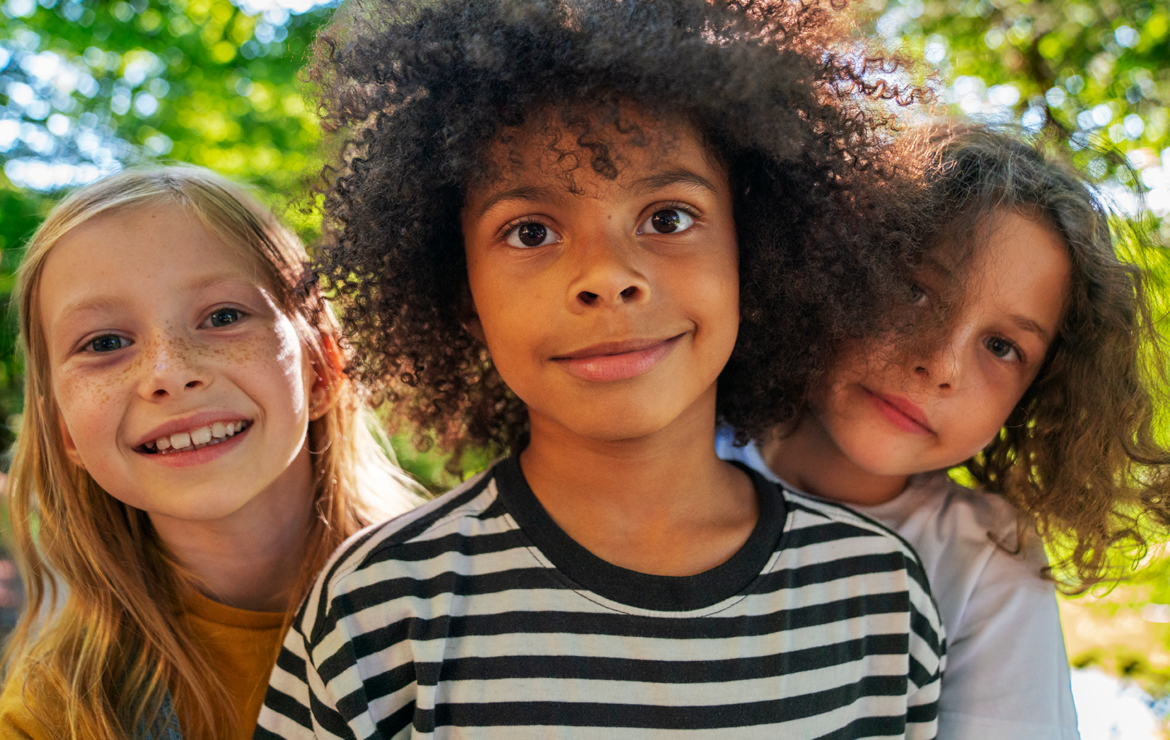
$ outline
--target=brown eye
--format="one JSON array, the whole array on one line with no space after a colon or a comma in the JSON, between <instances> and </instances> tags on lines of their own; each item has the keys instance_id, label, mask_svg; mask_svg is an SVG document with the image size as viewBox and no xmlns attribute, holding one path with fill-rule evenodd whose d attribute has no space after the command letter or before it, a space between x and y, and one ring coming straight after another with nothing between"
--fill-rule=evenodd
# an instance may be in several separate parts
<instances>
[{"instance_id":1,"label":"brown eye","mask_svg":"<svg viewBox=\"0 0 1170 740\"><path fill-rule=\"evenodd\" d=\"M664 209L654 212L641 226L638 230L639 234L651 233L666 234L684 231L694 224L694 218L680 209L670 208L672 209Z\"/></svg>"},{"instance_id":2,"label":"brown eye","mask_svg":"<svg viewBox=\"0 0 1170 740\"><path fill-rule=\"evenodd\" d=\"M529 248L543 246L558 241L556 234L543 224L536 222L529 222L512 229L507 236L505 242L512 246Z\"/></svg>"},{"instance_id":3,"label":"brown eye","mask_svg":"<svg viewBox=\"0 0 1170 740\"><path fill-rule=\"evenodd\" d=\"M543 225L534 223L521 226L518 231L518 236L521 242L527 246L538 246L545 240L547 233L547 229Z\"/></svg>"}]
</instances>

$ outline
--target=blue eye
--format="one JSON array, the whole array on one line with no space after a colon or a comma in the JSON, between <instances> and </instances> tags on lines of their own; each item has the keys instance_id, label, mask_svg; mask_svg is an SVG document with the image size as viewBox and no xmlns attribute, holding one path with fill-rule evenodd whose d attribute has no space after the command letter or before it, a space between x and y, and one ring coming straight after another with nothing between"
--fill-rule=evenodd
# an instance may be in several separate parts
<instances>
[{"instance_id":1,"label":"blue eye","mask_svg":"<svg viewBox=\"0 0 1170 740\"><path fill-rule=\"evenodd\" d=\"M992 355L1000 359L1018 361L1021 359L1014 345L1002 338L993 336L984 341L985 346Z\"/></svg>"},{"instance_id":2,"label":"blue eye","mask_svg":"<svg viewBox=\"0 0 1170 740\"><path fill-rule=\"evenodd\" d=\"M215 311L209 316L207 320L213 328L219 328L238 322L243 316L243 312L237 309L231 308L222 308Z\"/></svg>"},{"instance_id":3,"label":"blue eye","mask_svg":"<svg viewBox=\"0 0 1170 740\"><path fill-rule=\"evenodd\" d=\"M86 345L86 349L96 353L110 353L125 348L130 344L129 340L116 335L103 335L90 340Z\"/></svg>"}]
</instances>

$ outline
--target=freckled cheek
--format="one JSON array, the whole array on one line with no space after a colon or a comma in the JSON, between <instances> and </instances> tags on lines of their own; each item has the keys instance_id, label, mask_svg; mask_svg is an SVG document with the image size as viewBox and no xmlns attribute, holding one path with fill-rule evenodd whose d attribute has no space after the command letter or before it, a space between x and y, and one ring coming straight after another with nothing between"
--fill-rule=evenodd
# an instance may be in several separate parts
<instances>
[{"instance_id":1,"label":"freckled cheek","mask_svg":"<svg viewBox=\"0 0 1170 740\"><path fill-rule=\"evenodd\" d=\"M82 450L108 441L107 434L114 432L122 416L113 406L113 397L105 383L92 379L66 375L53 382L53 393L61 418L77 446Z\"/></svg>"}]
</instances>

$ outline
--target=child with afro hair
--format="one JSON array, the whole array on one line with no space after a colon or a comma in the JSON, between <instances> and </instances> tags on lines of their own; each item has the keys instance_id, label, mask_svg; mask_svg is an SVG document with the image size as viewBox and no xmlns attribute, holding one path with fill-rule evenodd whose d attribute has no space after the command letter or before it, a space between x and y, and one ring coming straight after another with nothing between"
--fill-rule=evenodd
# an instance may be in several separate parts
<instances>
[{"instance_id":1,"label":"child with afro hair","mask_svg":"<svg viewBox=\"0 0 1170 740\"><path fill-rule=\"evenodd\" d=\"M338 299L360 375L426 438L459 455L473 449L506 456L453 492L347 542L322 574L292 625L269 687L257 738L456 736L642 738L688 730L704 737L757 737L768 731L799 737L933 737L945 653L943 629L916 554L891 532L841 506L794 495L713 453L717 419L753 438L794 416L840 340L878 335L891 300L904 300L919 255L916 240L887 226L913 223L904 173L882 158L887 113L874 101L899 95L868 74L885 61L859 54L838 13L815 2L383 0L347 6L320 38L310 75L321 87L326 125L347 132L340 163L328 171L326 240L318 255L317 276Z\"/></svg>"}]
</instances>

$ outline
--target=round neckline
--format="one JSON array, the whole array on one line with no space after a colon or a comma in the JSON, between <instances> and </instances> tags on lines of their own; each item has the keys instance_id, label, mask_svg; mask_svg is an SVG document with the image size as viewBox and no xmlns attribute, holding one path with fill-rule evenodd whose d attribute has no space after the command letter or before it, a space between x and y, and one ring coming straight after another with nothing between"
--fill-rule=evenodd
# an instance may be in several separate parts
<instances>
[{"instance_id":1,"label":"round neckline","mask_svg":"<svg viewBox=\"0 0 1170 740\"><path fill-rule=\"evenodd\" d=\"M752 585L782 543L789 510L778 487L747 466L736 465L751 477L759 504L759 514L755 527L743 545L725 562L706 571L690 576L668 576L648 574L615 565L596 556L567 535L551 518L529 486L515 455L497 463L495 477L501 503L527 537L557 570L585 589L613 602L647 610L670 612L694 611L715 605L740 593Z\"/></svg>"},{"instance_id":2,"label":"round neckline","mask_svg":"<svg viewBox=\"0 0 1170 740\"><path fill-rule=\"evenodd\" d=\"M216 601L195 589L191 589L183 600L183 608L187 613L211 622L228 626L255 629L269 629L282 627L285 616L285 612L253 611L230 606Z\"/></svg>"}]
</instances>

